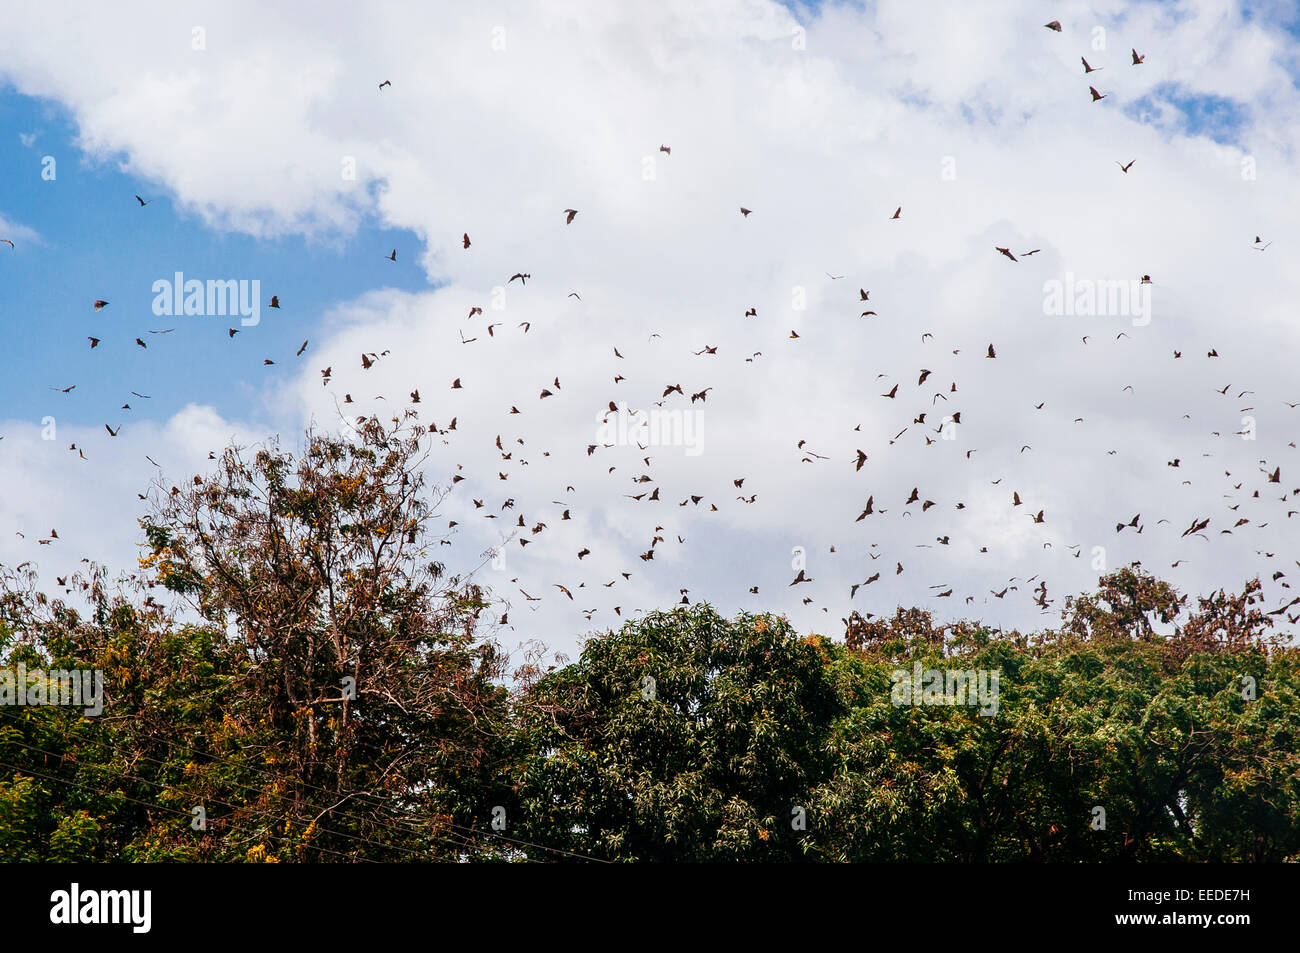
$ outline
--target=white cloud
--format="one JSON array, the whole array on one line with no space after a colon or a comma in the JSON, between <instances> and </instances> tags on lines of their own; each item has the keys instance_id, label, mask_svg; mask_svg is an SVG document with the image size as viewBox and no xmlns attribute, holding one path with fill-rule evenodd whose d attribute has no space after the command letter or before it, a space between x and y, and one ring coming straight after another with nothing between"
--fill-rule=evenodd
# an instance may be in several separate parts
<instances>
[{"instance_id":1,"label":"white cloud","mask_svg":"<svg viewBox=\"0 0 1300 953\"><path fill-rule=\"evenodd\" d=\"M404 5L286 9L234 2L186 14L159 3L130 18L76 6L77 30L51 30L58 17L18 7L0 13L0 29L14 39L4 74L25 93L60 99L75 113L84 146L159 182L216 226L333 240L370 212L425 239L422 263L439 289L416 295L378 289L330 315L300 377L267 396L266 418L282 429L335 419L334 399L352 393L348 414L398 409L418 386L424 421L458 421L435 465L466 476L446 504L465 566L519 519L548 526L526 549L512 543L497 590L513 598L512 623L560 644L613 612L675 601L681 588L721 606L785 609L804 627L833 631L849 608L848 584L883 573L852 605L881 613L901 602L1018 625L1044 622L1023 584L1016 598L990 599L1013 576L1047 578L1052 599L1092 586L1091 547L1105 545L1110 568L1136 558L1191 590L1235 586L1288 554L1287 491L1294 478L1292 363L1296 282L1283 252L1297 220L1295 42L1221 3L1061 5L1062 34L1045 31L1037 4L915 4L827 5L807 26L807 50L792 48L793 15L775 3L719 2L644 5L504 4L492 12ZM608 400L691 409L689 395L707 387L704 454L589 446ZM1154 276L1152 323L1044 315L1044 282L1069 273L1102 281ZM1238 104L1237 147L1186 135L1177 101L1212 94ZM788 588L792 547L805 546L813 585ZM1164 120L1139 123L1123 107L1150 95ZM1178 536L1194 517L1211 516L1210 542ZM961 410L956 441L939 440L936 425ZM1258 418L1258 441L1235 439L1247 412ZM1242 179L1243 148L1251 150L1259 178ZM43 497L34 502L75 518L82 511ZM340 179L342 157L356 158L357 182ZM1249 248L1256 233L1279 243L1264 255ZM1043 251L1013 264L992 250ZM1144 533L1113 527L1140 511ZM203 423L205 441L224 435L216 416ZM206 28L206 50L190 49L194 25ZM392 352L365 372L361 353ZM1106 28L1106 49L1092 48L1093 26ZM659 486L660 503L626 498ZM855 523L869 495L880 513ZM829 459L804 463L797 442ZM859 447L871 456L861 473L851 466ZM1084 77L1079 55L1105 71ZM653 562L637 559L659 535ZM1090 103L1090 81L1109 95ZM1283 483L1263 482L1281 464Z\"/></svg>"},{"instance_id":2,"label":"white cloud","mask_svg":"<svg viewBox=\"0 0 1300 953\"><path fill-rule=\"evenodd\" d=\"M232 442L247 444L265 438L268 425L227 423L212 407L189 405L162 425L147 421L120 426L117 438L110 438L102 428L61 424L58 415L50 415L39 423L16 420L0 421L2 466L0 477L0 563L12 566L31 559L47 585L81 567L82 557L107 565L114 573L134 571L142 537L138 523L149 507L139 499L156 480L168 487L212 466L206 456Z\"/></svg>"},{"instance_id":3,"label":"white cloud","mask_svg":"<svg viewBox=\"0 0 1300 953\"><path fill-rule=\"evenodd\" d=\"M15 244L15 249L18 244L30 242L35 244L41 241L40 235L33 229L27 226L20 224L0 215L0 238L12 240Z\"/></svg>"}]
</instances>

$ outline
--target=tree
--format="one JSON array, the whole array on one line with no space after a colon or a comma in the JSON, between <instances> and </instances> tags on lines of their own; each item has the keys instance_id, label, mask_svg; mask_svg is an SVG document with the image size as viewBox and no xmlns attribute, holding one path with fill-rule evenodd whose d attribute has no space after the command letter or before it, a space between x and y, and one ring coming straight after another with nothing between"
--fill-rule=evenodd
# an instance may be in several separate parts
<instances>
[{"instance_id":1,"label":"tree","mask_svg":"<svg viewBox=\"0 0 1300 953\"><path fill-rule=\"evenodd\" d=\"M1026 634L900 608L891 618L847 618L844 644L797 635L784 618L743 613L728 621L705 603L651 614L586 643L578 662L542 673L535 651L507 685L506 658L476 627L489 595L429 558L437 496L423 487L419 433L366 420L352 437L309 435L298 457L273 447L225 452L216 473L160 492L143 524L148 550L139 573L114 579L97 564L65 580L61 597L42 592L30 568L0 569L0 665L102 670L107 696L100 718L67 708L0 706L0 857L16 860L338 860L499 859L937 861L1300 861L1300 652L1270 630L1278 613L1261 610L1259 581L1197 599L1194 611L1174 588L1133 566L1099 579L1098 592L1067 600L1060 627ZM912 703L894 689L914 669L998 674L996 705Z\"/></svg>"},{"instance_id":2,"label":"tree","mask_svg":"<svg viewBox=\"0 0 1300 953\"><path fill-rule=\"evenodd\" d=\"M853 620L849 631L868 699L838 721L829 743L840 767L812 799L819 853L836 860L1284 860L1300 853L1300 755L1294 742L1300 716L1295 677L1298 653L1265 634L1268 620L1256 610L1258 583L1248 583L1240 595L1201 598L1199 610L1182 619L1183 599L1168 585L1133 567L1102 578L1098 594L1068 600L1061 630L1034 634L995 633L967 623L935 628L927 613L900 611L892 622ZM965 707L906 707L890 704L889 672L918 662L925 668L998 671L1000 697L998 715L986 718ZM1156 632L1151 616L1174 627L1164 636ZM1259 694L1244 691L1247 675Z\"/></svg>"},{"instance_id":3,"label":"tree","mask_svg":"<svg viewBox=\"0 0 1300 953\"><path fill-rule=\"evenodd\" d=\"M430 523L440 497L426 491L419 428L398 420L389 428L369 418L348 438L309 432L299 457L274 446L224 451L215 474L155 492L142 526L148 547L139 572L110 593L104 578L76 579L94 608L87 620L62 602L10 586L3 621L24 634L30 649L104 668L109 697L102 718L57 732L56 755L69 751L49 784L77 784L107 792L91 814L107 827L96 848L105 859L317 860L455 858L479 853L471 827L505 796L500 781L509 709L500 651L477 636L476 620L488 597L479 586L446 573L429 555L434 545ZM161 588L174 594L190 621L183 621L146 592ZM47 721L68 715L45 708L23 716Z\"/></svg>"},{"instance_id":4,"label":"tree","mask_svg":"<svg viewBox=\"0 0 1300 953\"><path fill-rule=\"evenodd\" d=\"M799 638L785 619L742 614L729 622L704 603L651 614L587 643L579 661L540 680L520 703L520 726L528 749L517 785L521 838L552 848L616 860L793 860L803 856L801 818L810 788L830 767L822 744L834 718L846 709L826 666L834 649L820 637Z\"/></svg>"}]
</instances>

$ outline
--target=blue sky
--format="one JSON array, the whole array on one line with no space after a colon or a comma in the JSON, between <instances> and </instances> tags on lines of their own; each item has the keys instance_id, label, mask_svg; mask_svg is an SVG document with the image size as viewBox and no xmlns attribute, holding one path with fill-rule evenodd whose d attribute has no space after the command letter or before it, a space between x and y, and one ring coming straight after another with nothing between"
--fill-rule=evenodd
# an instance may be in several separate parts
<instances>
[{"instance_id":1,"label":"blue sky","mask_svg":"<svg viewBox=\"0 0 1300 953\"><path fill-rule=\"evenodd\" d=\"M432 287L418 263L419 242L410 232L380 227L369 217L354 234L325 242L296 235L268 240L208 227L198 215L177 210L165 189L122 173L123 157L96 159L78 149L76 125L61 107L0 87L0 215L39 232L39 244L18 240L16 250L0 259L0 322L8 356L0 391L6 416L37 421L51 413L62 423L129 425L138 419L166 419L189 403L212 404L236 420L257 417L264 385L295 368L295 351L314 332L315 316L368 290L387 287L416 291ZM240 324L218 316L161 318L152 315L153 283L178 271L190 278L260 279L262 292L262 321L229 339L226 328ZM42 179L42 159L54 156L56 179ZM96 297L111 303L97 314L91 304ZM384 259L393 246L400 249L396 264ZM280 298L279 311L267 308L272 294ZM67 396L48 389L76 384ZM163 336L145 332L168 327L176 330ZM151 401L129 396L132 390L151 395ZM106 413L129 402L132 410ZM102 339L92 351L87 336ZM134 344L136 336L146 341L147 350ZM34 134L29 147L19 139ZM300 360L311 360L311 345ZM140 208L137 193L149 203Z\"/></svg>"},{"instance_id":2,"label":"blue sky","mask_svg":"<svg viewBox=\"0 0 1300 953\"><path fill-rule=\"evenodd\" d=\"M1190 94L1175 84L1165 84L1155 88L1152 94L1138 98L1124 107L1126 114L1139 122L1148 123L1159 113L1153 111L1157 103L1168 103L1177 110L1178 118L1175 127L1180 134L1191 136L1204 136L1218 143L1247 147L1248 143L1241 141L1240 135L1246 123L1246 111L1242 105L1228 98L1209 94Z\"/></svg>"}]
</instances>

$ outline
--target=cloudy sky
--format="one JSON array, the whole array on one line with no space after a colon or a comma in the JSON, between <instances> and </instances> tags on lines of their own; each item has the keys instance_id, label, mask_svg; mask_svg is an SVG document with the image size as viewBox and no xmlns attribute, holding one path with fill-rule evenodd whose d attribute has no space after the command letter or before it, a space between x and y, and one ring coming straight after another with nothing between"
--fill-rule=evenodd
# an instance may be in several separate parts
<instances>
[{"instance_id":1,"label":"cloudy sky","mask_svg":"<svg viewBox=\"0 0 1300 953\"><path fill-rule=\"evenodd\" d=\"M1272 609L1291 601L1300 513L1297 298L1300 272L1286 267L1300 241L1300 24L1293 4L1230 2L893 2L793 5L747 0L451 4L223 3L8 4L0 14L0 239L0 322L5 358L0 387L0 563L35 562L50 583L84 556L133 569L143 493L160 464L169 483L206 469L208 451L278 435L292 448L309 422L337 428L340 412L394 414L418 387L422 421L456 429L432 438L431 478L465 477L443 502L438 524L458 523L440 557L468 571L525 519L527 527L479 577L510 607L505 642L537 637L570 652L584 635L681 599L785 613L803 630L838 635L850 610L890 614L900 604L1010 627L1053 625L1068 594L1091 590L1100 572L1136 561L1192 594L1236 588L1260 574ZM155 282L185 279L258 281L258 324L223 315L156 315ZM600 430L609 402L657 413L665 438L641 450L634 431ZM1054 314L1054 287L1077 305Z\"/></svg>"}]
</instances>

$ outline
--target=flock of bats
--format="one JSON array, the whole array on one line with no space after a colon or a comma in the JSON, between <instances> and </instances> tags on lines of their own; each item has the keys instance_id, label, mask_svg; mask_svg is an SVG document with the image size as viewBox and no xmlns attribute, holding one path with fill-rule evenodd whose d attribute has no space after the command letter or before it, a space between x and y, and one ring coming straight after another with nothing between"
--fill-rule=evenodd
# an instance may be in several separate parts
<instances>
[{"instance_id":1,"label":"flock of bats","mask_svg":"<svg viewBox=\"0 0 1300 953\"><path fill-rule=\"evenodd\" d=\"M1223 471L1233 491L1224 495L1234 502L1226 507L1226 515L1196 516L1181 532L1181 539L1196 538L1209 541L1208 533L1231 534L1269 525L1268 519L1260 520L1258 509L1271 499L1281 501L1287 521L1300 513L1300 487L1289 491L1282 488L1281 465L1268 465L1260 460L1259 476L1235 476L1229 471ZM917 486L905 497L878 506L874 492L867 493L865 505L852 506L857 519L849 520L853 513L846 514L846 521L857 523L880 518L892 510L908 517L917 511L923 514L936 507L960 511L967 507L963 501L940 502L930 499ZM942 435L945 426L961 426L961 411L945 412L945 422L930 430L935 421L927 421L927 415L941 399L947 405L951 395L958 393L958 382L954 379L945 387L940 387L930 395L930 409L908 414L910 421L889 441L891 445L900 440L912 427L926 428L920 431L927 447L937 441L929 434ZM988 595L1001 601L1012 592L1025 592L1040 609L1046 610L1052 605L1046 580L1037 575L1024 579L1011 576L999 590L988 590ZM732 489L739 491L732 499L714 501L702 493L690 493L675 506L688 508L707 506L706 512L719 512L719 504L747 506L758 504L758 492L744 493L746 477L738 477L732 480ZM495 438L495 448L500 457L499 481L505 481L528 462L522 456L526 443L522 436L513 436L514 444L508 450L499 432ZM630 502L627 507L640 506L661 502L660 488L651 473L651 456L643 457L646 472L633 479L633 483L642 486L641 492L623 494ZM1036 524L1046 524L1049 518L1043 506L1035 506L1024 499L1018 489L1006 486L1008 517L1021 514ZM548 528L546 519L531 520L518 513L505 542L516 542L524 548ZM655 406L663 407L671 402L688 406L707 402L712 386L688 394L680 383L669 383L664 388ZM848 600L850 606L860 591L879 581L885 571L897 576L905 572L904 561L894 556L895 567L870 572L863 581L854 583L848 589ZM508 497L495 506L487 504L486 499L472 499L473 512L484 511L481 518L511 520L504 512L515 508L515 499ZM667 532L663 525L655 524L646 548L639 557L644 564L654 560L657 546L667 545L665 534L676 536L678 546L685 543L685 537ZM1113 530L1117 535L1131 531L1141 535L1148 525L1139 514L1118 519ZM870 453L857 448L853 457L845 462L857 475L866 469L869 477ZM577 504L571 496L569 501L559 499L552 501L557 508L553 518L559 521L570 520ZM830 459L825 455L814 452L806 440L799 440L796 447L804 464ZM995 246L994 251L1015 263L1039 253L1041 248L1016 253L1008 246ZM427 425L427 432L444 438L444 444L457 429L457 419L453 415L443 428L431 423ZM561 597L575 602L575 590L586 589L586 581L572 586L557 582L549 585ZM362 353L359 358L362 369L368 371L391 352L386 351ZM555 398L563 391L559 376L540 390L537 400ZM612 588L632 578L633 572L624 571L611 574L615 577L607 582L593 582L593 586ZM935 598L954 597L955 587L946 583L930 586ZM801 568L789 584L788 589L812 583L816 580ZM895 383L879 395L893 402L906 395L900 392L903 384ZM707 345L692 352L693 356L705 359L718 357L718 346ZM472 323L476 317L483 318L482 307L472 307L466 319L470 328L482 326L487 319ZM933 371L920 367L916 373L915 389L924 388ZM1270 611L1269 615L1283 615L1300 601L1299 595ZM516 576L512 580L527 603L540 602L544 597L523 590ZM580 212L576 209L567 208L562 211L565 226L573 226ZM516 272L507 280L506 285L518 281L523 288L532 276L525 272ZM935 537L933 545L951 546L954 529ZM473 330L468 338L463 329L459 331L461 343L467 345L484 339ZM1289 590L1285 571L1279 568L1272 575L1272 581ZM332 386L333 366L320 369L322 386ZM585 449L586 456L591 457L611 444L587 443ZM872 543L868 555L873 563L883 556L879 543ZM1091 75L1105 68L1092 65L1081 56L1084 75ZM991 341L983 355L984 360L997 360L999 354ZM579 564L593 554L585 545L573 555ZM1111 94L1099 92L1095 86L1088 86L1093 103L1106 98ZM495 338L502 323L486 323L487 339ZM858 305L870 302L870 291L860 287L856 299ZM1131 67L1143 65L1146 57L1131 49ZM1251 247L1263 252L1272 244L1257 236ZM516 325L515 334L528 334L532 322L525 320ZM420 392L417 387L408 394L410 405L422 404ZM1128 175L1137 159L1126 162L1115 161L1123 174ZM92 307L97 313L110 305L108 300L93 299ZM464 231L460 240L461 247L468 252L472 245L469 233ZM68 449L82 460L88 459L80 446L73 442ZM741 320L758 319L757 308L748 307ZM110 438L118 436L122 425L114 428L105 422L104 427ZM1255 520L1241 511L1246 501L1262 501L1250 507ZM41 545L48 545L59 537L53 529L48 537L38 540ZM746 221L756 211L741 205L738 211ZM612 361L626 359L618 346L612 346ZM584 608L579 610L587 620L591 620L598 608ZM1058 20L1044 25L1049 30L1060 33L1063 28ZM163 335L173 332L174 328L149 329L148 334ZM462 390L461 378L455 378L447 387L452 391ZM1082 543L1069 546L1076 559L1084 552ZM51 388L68 395L76 388L76 384ZM861 311L860 318L880 317L876 311L869 308ZM615 387L628 381L624 374L614 374L613 381ZM900 205L887 220L893 221L901 219L903 209ZM921 345L934 341L934 334L926 332L921 335ZM89 347L93 350L101 344L101 338L89 336ZM269 308L280 309L279 296L270 296ZM143 349L149 348L146 340L136 336L133 344ZM468 478L458 472L452 478L452 487ZM746 363L752 363L763 354L757 351L744 358ZM679 589L682 603L689 603L689 589ZM353 404L353 396L349 393L343 395L340 405ZM671 158L672 150L668 145L660 145L659 152ZM390 262L397 262L397 248L383 257ZM1231 397L1229 384L1215 390L1226 397ZM304 340L294 356L301 358L309 342ZM607 416L618 411L615 401L609 400ZM522 414L517 405L512 405L506 417ZM1182 459L1176 458L1166 463L1171 468L1181 467ZM1218 358L1217 348L1207 351L1206 360ZM1268 560L1277 560L1277 553L1259 551ZM1235 395L1238 400L1249 395L1252 391L1241 389ZM963 594L967 606L976 600L975 594ZM152 399L148 395L131 390L132 396L141 399ZM509 625L508 610L499 619L500 625ZM615 604L612 611L622 618L624 607ZM135 198L141 208L150 204L137 194ZM227 330L231 340L241 331L233 327ZM827 273L828 278L836 282L846 276ZM393 84L386 80L378 85L381 92ZM1145 284L1153 283L1150 275L1142 275L1140 281ZM1033 448L1026 444L1020 447L1019 453L1032 452ZM1155 525L1172 524L1169 518L1155 520ZM275 365L276 361L268 357L263 360L263 366ZM1293 624L1300 620L1299 612L1287 618ZM965 450L965 459L970 460L976 449ZM792 328L788 339L797 339L801 336ZM406 411L408 418L417 415L409 405ZM814 604L811 596L801 599L805 605ZM1182 359L1182 351L1174 350L1173 359ZM750 594L759 594L757 585L748 588ZM574 492L574 487L568 485L561 494ZM980 546L978 553L989 553L988 546ZM0 240L14 249L14 243L6 238ZM1181 558L1170 565L1174 569L1185 560ZM1042 410L1045 402L1034 404L1035 410ZM1295 409L1298 403L1285 402L1287 407ZM568 296L582 300L576 290ZM1005 477L990 482L1001 486ZM1127 337L1126 332L1118 332L1116 339ZM1084 335L1081 342L1086 346L1090 337ZM131 410L128 400L120 409ZM617 468L611 466L608 471L611 476ZM1215 522L1231 524L1211 527ZM59 577L60 584L66 584L65 577ZM541 451L544 456L550 457L550 451ZM451 519L448 530L457 524ZM837 548L831 545L830 552L835 553ZM859 424L852 431L862 431ZM860 613L870 618L872 612ZM1287 445L1295 449L1295 441ZM504 608L510 609L508 598ZM1215 437L1225 436L1215 431ZM651 333L652 339L661 335ZM953 349L955 356L961 349ZM1132 391L1131 384L1124 389ZM1030 588L1037 580L1038 586ZM654 524L653 518L646 525Z\"/></svg>"}]
</instances>

